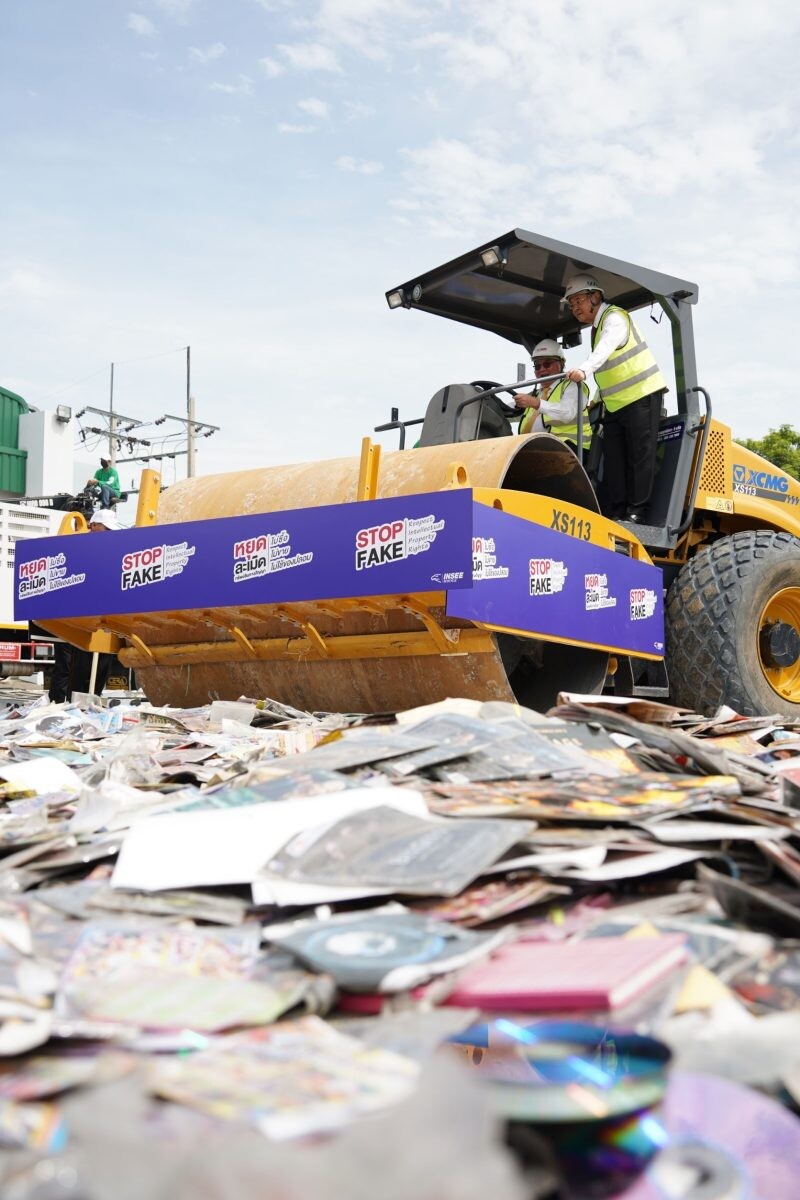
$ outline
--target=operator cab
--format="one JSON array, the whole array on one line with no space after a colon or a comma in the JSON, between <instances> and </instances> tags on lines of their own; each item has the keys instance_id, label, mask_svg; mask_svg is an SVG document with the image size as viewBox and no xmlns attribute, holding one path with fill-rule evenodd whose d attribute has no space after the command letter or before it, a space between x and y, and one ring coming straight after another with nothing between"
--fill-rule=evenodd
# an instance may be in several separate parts
<instances>
[{"instance_id":1,"label":"operator cab","mask_svg":"<svg viewBox=\"0 0 800 1200\"><path fill-rule=\"evenodd\" d=\"M636 534L648 548L666 550L673 548L691 521L699 473L691 489L692 467L708 436L710 409L708 394L697 386L691 308L698 300L696 284L521 230L516 229L385 293L391 309L415 309L492 332L523 347L528 355L542 338L557 339L565 349L581 345L582 327L562 303L567 278L578 272L591 272L601 284L607 301L633 313L658 306L668 319L672 337L677 414L661 420L657 476L646 524L636 525ZM515 386L478 381L470 384L452 384L439 390L430 401L425 417L402 422L394 409L391 421L377 430L399 429L403 448L407 426L422 425L419 446L507 435L513 432L509 419L521 413L505 403ZM602 486L602 433L597 431L588 464L593 483ZM702 413L698 395L703 394L705 408Z\"/></svg>"}]
</instances>

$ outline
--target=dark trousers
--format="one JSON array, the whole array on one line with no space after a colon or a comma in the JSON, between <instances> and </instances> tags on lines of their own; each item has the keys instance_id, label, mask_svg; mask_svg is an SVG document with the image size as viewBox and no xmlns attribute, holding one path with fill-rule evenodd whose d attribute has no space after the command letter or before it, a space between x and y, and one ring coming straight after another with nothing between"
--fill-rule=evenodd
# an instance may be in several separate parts
<instances>
[{"instance_id":1,"label":"dark trousers","mask_svg":"<svg viewBox=\"0 0 800 1200\"><path fill-rule=\"evenodd\" d=\"M603 424L603 477L606 495L607 515L613 518L622 518L632 513L643 517L651 496L655 475L658 427L663 393L659 390L614 412L606 412Z\"/></svg>"},{"instance_id":2,"label":"dark trousers","mask_svg":"<svg viewBox=\"0 0 800 1200\"><path fill-rule=\"evenodd\" d=\"M53 645L54 660L48 693L49 700L55 703L63 703L70 695L70 681L73 646L61 641L55 641Z\"/></svg>"},{"instance_id":3,"label":"dark trousers","mask_svg":"<svg viewBox=\"0 0 800 1200\"><path fill-rule=\"evenodd\" d=\"M91 669L93 656L92 652L72 647L72 666L70 678L70 696L73 691L85 693L89 692L91 677ZM115 656L109 653L100 653L98 657L98 665L96 677L94 694L100 695L106 683L111 665L114 660Z\"/></svg>"}]
</instances>

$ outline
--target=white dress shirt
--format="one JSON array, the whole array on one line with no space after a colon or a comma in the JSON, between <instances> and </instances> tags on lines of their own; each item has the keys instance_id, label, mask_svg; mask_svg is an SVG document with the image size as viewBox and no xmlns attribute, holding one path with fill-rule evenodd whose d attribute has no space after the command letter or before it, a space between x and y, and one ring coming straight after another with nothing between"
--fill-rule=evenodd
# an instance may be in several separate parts
<instances>
[{"instance_id":1,"label":"white dress shirt","mask_svg":"<svg viewBox=\"0 0 800 1200\"><path fill-rule=\"evenodd\" d=\"M579 385L570 381L564 389L561 398L555 403L551 404L546 401L545 390L546 384L541 390L542 403L538 412L532 428L533 432L546 432L542 416L544 415L550 423L571 424L577 421Z\"/></svg>"},{"instance_id":2,"label":"white dress shirt","mask_svg":"<svg viewBox=\"0 0 800 1200\"><path fill-rule=\"evenodd\" d=\"M587 377L602 368L614 351L624 346L628 339L629 333L629 324L619 312L612 311L606 318L604 322L602 332L588 358L578 367ZM593 327L597 328L604 312L610 307L607 303L602 302L594 318Z\"/></svg>"}]
</instances>

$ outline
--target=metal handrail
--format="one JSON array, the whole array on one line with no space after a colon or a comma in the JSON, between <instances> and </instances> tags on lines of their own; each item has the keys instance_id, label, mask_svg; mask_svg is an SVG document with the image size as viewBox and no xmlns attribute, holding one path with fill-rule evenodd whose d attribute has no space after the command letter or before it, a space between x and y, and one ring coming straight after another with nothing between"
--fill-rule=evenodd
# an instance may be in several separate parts
<instances>
[{"instance_id":1,"label":"metal handrail","mask_svg":"<svg viewBox=\"0 0 800 1200\"><path fill-rule=\"evenodd\" d=\"M459 420L463 411L471 405L478 403L482 406L485 399L503 392L514 393L522 388L558 381L566 377L566 372L560 372L552 375L520 380L508 385L500 385L481 391L459 403L455 410L453 418L453 442L457 441ZM405 449L405 432L407 427L424 424L424 417L401 422L398 410L393 408L391 422L374 427L374 432L384 432L398 429L400 434L399 450ZM577 448L577 458L583 463L583 445L584 407L581 403L581 389L578 383ZM479 426L483 411L479 410L478 421ZM524 414L524 409L519 412L520 419Z\"/></svg>"},{"instance_id":2,"label":"metal handrail","mask_svg":"<svg viewBox=\"0 0 800 1200\"><path fill-rule=\"evenodd\" d=\"M696 466L685 518L678 527L668 526L668 535L680 537L687 531L693 519L696 500L710 428L712 410L710 396L706 389L700 386L696 386L688 389L689 391L702 394L704 400L706 411L702 426L702 433L700 446L696 462ZM694 435L700 427L699 423L686 430L687 434Z\"/></svg>"},{"instance_id":3,"label":"metal handrail","mask_svg":"<svg viewBox=\"0 0 800 1200\"><path fill-rule=\"evenodd\" d=\"M406 428L415 425L420 425L424 423L424 418L418 418L406 421L401 421L398 417L385 424L374 427L373 432L379 432L390 431L399 428L400 434L399 450L405 449L405 434ZM398 411L393 409L394 412Z\"/></svg>"},{"instance_id":4,"label":"metal handrail","mask_svg":"<svg viewBox=\"0 0 800 1200\"><path fill-rule=\"evenodd\" d=\"M463 410L473 404L482 403L486 398L504 391L514 392L525 387L560 379L564 377L564 372L549 376L517 381L512 385L500 385L480 392L475 395L464 400L456 407L453 422L453 442L457 441L458 423ZM479 410L478 419L478 425L480 425L481 413Z\"/></svg>"}]
</instances>

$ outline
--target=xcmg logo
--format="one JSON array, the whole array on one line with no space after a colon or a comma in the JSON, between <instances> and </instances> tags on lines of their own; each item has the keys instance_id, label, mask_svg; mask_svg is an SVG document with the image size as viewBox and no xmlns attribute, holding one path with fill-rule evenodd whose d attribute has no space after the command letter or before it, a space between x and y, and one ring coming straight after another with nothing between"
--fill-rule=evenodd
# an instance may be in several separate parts
<instances>
[{"instance_id":1,"label":"xcmg logo","mask_svg":"<svg viewBox=\"0 0 800 1200\"><path fill-rule=\"evenodd\" d=\"M772 491L787 492L789 488L789 481L786 476L774 474L752 468L747 468L740 464L733 464L733 480L734 484L742 485Z\"/></svg>"}]
</instances>

